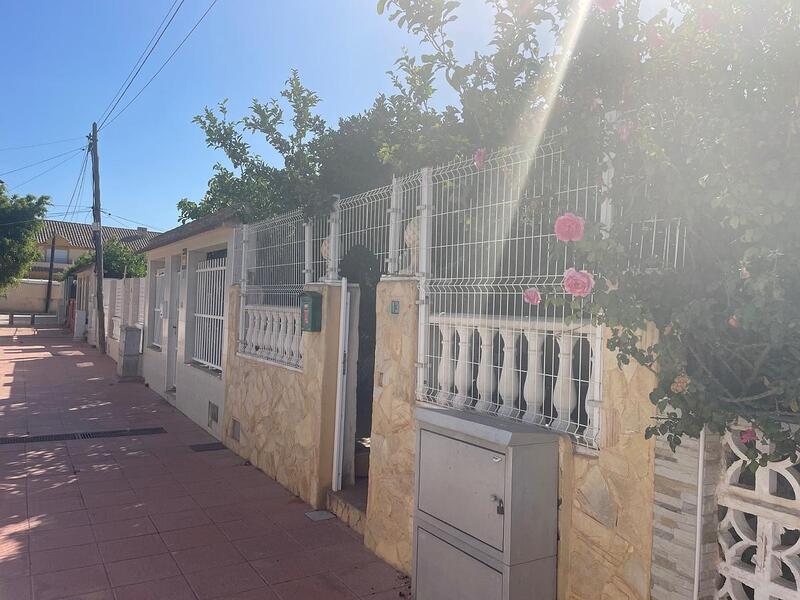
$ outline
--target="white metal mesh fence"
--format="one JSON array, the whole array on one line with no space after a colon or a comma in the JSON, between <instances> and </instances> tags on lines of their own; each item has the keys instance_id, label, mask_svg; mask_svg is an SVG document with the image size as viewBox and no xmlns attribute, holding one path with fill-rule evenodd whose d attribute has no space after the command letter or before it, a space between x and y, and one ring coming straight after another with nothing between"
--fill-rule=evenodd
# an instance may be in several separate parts
<instances>
[{"instance_id":1,"label":"white metal mesh fence","mask_svg":"<svg viewBox=\"0 0 800 600\"><path fill-rule=\"evenodd\" d=\"M569 211L587 220L600 219L600 196L590 169L567 164L558 145L551 143L540 146L534 154L518 150L493 155L480 162L463 161L433 169L427 182L426 232L430 247L425 276L421 283L423 301L428 310L420 333L425 339L418 384L418 398L422 401L468 409L544 425L572 434L580 444L596 447L600 424L601 372L599 361L603 345L599 329L592 326L586 300L567 295L562 284L566 268L581 268L569 244L557 242L553 232L555 218ZM536 295L558 302L536 304Z\"/></svg>"},{"instance_id":2,"label":"white metal mesh fence","mask_svg":"<svg viewBox=\"0 0 800 600\"><path fill-rule=\"evenodd\" d=\"M245 227L243 248L242 304L239 334L239 353L260 359L294 367L302 366L302 334L300 324L299 298L305 283L320 279L325 275L329 227L327 216L305 220L300 210Z\"/></svg>"},{"instance_id":3,"label":"white metal mesh fence","mask_svg":"<svg viewBox=\"0 0 800 600\"><path fill-rule=\"evenodd\" d=\"M192 359L196 362L208 367L218 370L222 369L225 287L226 257L202 261L197 264L196 271L196 297L194 315L194 337Z\"/></svg>"}]
</instances>

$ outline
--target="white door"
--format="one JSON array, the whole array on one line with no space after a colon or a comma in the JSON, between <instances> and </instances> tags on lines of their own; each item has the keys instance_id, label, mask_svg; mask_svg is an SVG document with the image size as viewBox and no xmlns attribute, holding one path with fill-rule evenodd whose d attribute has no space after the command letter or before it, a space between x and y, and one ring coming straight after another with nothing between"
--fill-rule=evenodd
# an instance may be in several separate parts
<instances>
[{"instance_id":1,"label":"white door","mask_svg":"<svg viewBox=\"0 0 800 600\"><path fill-rule=\"evenodd\" d=\"M155 287L155 292L153 310L153 321L152 344L161 349L163 336L163 322L165 314L165 291L164 287L166 270L162 268L157 270L154 283Z\"/></svg>"}]
</instances>

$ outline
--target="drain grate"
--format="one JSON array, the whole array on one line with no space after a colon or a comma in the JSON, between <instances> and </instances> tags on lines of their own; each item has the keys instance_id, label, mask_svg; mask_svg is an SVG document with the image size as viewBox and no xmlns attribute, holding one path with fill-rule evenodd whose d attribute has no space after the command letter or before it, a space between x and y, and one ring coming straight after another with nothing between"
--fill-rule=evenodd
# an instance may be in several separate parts
<instances>
[{"instance_id":1,"label":"drain grate","mask_svg":"<svg viewBox=\"0 0 800 600\"><path fill-rule=\"evenodd\" d=\"M195 452L204 452L222 450L226 449L225 445L219 442L214 442L210 443L206 443L190 445L190 449Z\"/></svg>"},{"instance_id":2,"label":"drain grate","mask_svg":"<svg viewBox=\"0 0 800 600\"><path fill-rule=\"evenodd\" d=\"M141 436L167 433L163 427L154 427L150 428L145 428L101 431L59 434L51 434L8 437L0 438L0 445L15 444L48 442L57 441L80 440L132 436Z\"/></svg>"}]
</instances>

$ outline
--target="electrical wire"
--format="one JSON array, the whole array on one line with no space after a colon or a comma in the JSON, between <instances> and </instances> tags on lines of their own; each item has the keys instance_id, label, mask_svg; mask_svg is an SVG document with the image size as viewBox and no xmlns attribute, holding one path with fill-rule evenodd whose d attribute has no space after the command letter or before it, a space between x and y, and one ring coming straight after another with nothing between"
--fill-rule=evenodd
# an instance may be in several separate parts
<instances>
[{"instance_id":1,"label":"electrical wire","mask_svg":"<svg viewBox=\"0 0 800 600\"><path fill-rule=\"evenodd\" d=\"M124 88L121 93L118 93L112 101L112 106L104 111L99 127L102 128L106 122L123 98L150 57L186 0L180 0L180 2L161 31L144 58L138 68L135 66L135 71L132 76L129 75L128 81L126 78L127 84L123 83ZM167 14L172 10L172 5Z\"/></svg>"},{"instance_id":2,"label":"electrical wire","mask_svg":"<svg viewBox=\"0 0 800 600\"><path fill-rule=\"evenodd\" d=\"M0 173L0 176L3 176L17 172L51 161L77 151L86 149L84 147L79 147L38 161L7 171Z\"/></svg>"},{"instance_id":3,"label":"electrical wire","mask_svg":"<svg viewBox=\"0 0 800 600\"><path fill-rule=\"evenodd\" d=\"M65 212L68 216L71 207L76 198L78 187L81 182L85 172L87 166L89 153L87 148L85 155L74 187Z\"/></svg>"},{"instance_id":4,"label":"electrical wire","mask_svg":"<svg viewBox=\"0 0 800 600\"><path fill-rule=\"evenodd\" d=\"M132 219L113 214L105 210L101 209L101 213L102 213L118 221L121 220L141 226L147 227L151 231L157 232L158 228L152 226L147 224L136 221Z\"/></svg>"},{"instance_id":5,"label":"electrical wire","mask_svg":"<svg viewBox=\"0 0 800 600\"><path fill-rule=\"evenodd\" d=\"M0 148L0 152L10 151L21 150L45 146L55 145L77 140L86 139L82 136L77 136L75 137L69 138L47 142L40 143L34 144Z\"/></svg>"},{"instance_id":6,"label":"electrical wire","mask_svg":"<svg viewBox=\"0 0 800 600\"><path fill-rule=\"evenodd\" d=\"M80 150L69 156L64 160L43 171L20 183L15 186L8 188L8 192L15 190L28 183L54 170L60 166L71 160L79 155L79 151L82 150L84 149L77 149Z\"/></svg>"},{"instance_id":7,"label":"electrical wire","mask_svg":"<svg viewBox=\"0 0 800 600\"><path fill-rule=\"evenodd\" d=\"M209 6L179 44L161 65L159 68L132 99L109 120L110 112L105 121L100 125L100 129L106 127L115 121L147 88L152 82L166 66L180 49L205 18L219 0L213 0Z\"/></svg>"},{"instance_id":8,"label":"electrical wire","mask_svg":"<svg viewBox=\"0 0 800 600\"><path fill-rule=\"evenodd\" d=\"M73 212L73 217L78 207L78 204L83 195L84 184L86 177L87 170L84 165L83 173L80 180L80 185L76 199L76 204L75 209ZM91 205L89 208L92 209ZM87 154L88 157L88 151Z\"/></svg>"},{"instance_id":9,"label":"electrical wire","mask_svg":"<svg viewBox=\"0 0 800 600\"><path fill-rule=\"evenodd\" d=\"M45 219L39 218L26 219L22 220L5 222L6 223L0 223L0 227L32 222L46 220L50 220L51 217L61 217L65 216L65 213L51 213L46 215ZM84 210L90 212L92 209L86 209Z\"/></svg>"},{"instance_id":10,"label":"electrical wire","mask_svg":"<svg viewBox=\"0 0 800 600\"><path fill-rule=\"evenodd\" d=\"M143 59L146 60L145 55L164 25L168 17L169 17L178 1L179 0L174 0L172 4L164 16L156 29L145 47L140 54L136 62L133 66L113 97L108 104L98 120L101 120L106 117L110 107L118 97L133 75L135 77L134 72L141 63L143 64Z\"/></svg>"}]
</instances>

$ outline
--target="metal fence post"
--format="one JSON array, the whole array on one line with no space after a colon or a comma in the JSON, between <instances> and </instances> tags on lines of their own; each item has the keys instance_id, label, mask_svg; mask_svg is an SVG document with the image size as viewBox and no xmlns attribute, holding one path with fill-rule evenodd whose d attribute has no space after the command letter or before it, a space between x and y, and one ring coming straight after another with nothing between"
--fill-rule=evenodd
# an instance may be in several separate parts
<instances>
[{"instance_id":1,"label":"metal fence post","mask_svg":"<svg viewBox=\"0 0 800 600\"><path fill-rule=\"evenodd\" d=\"M240 352L244 349L245 331L244 332L246 298L247 288L247 276L248 258L247 254L248 240L248 226L243 224L242 228L241 251L241 270L240 287L239 291L240 295L239 300L240 306L238 318L238 332L237 347Z\"/></svg>"},{"instance_id":2,"label":"metal fence post","mask_svg":"<svg viewBox=\"0 0 800 600\"><path fill-rule=\"evenodd\" d=\"M426 379L429 330L428 320L429 314L426 300L427 288L427 281L430 271L431 229L430 223L432 212L432 173L430 167L421 169L420 176L420 204L417 208L419 216L418 269L419 284L418 317L417 387L418 396L425 389Z\"/></svg>"},{"instance_id":3,"label":"metal fence post","mask_svg":"<svg viewBox=\"0 0 800 600\"><path fill-rule=\"evenodd\" d=\"M389 233L388 248L387 269L388 275L393 275L397 273L399 267L398 260L401 242L400 221L401 188L397 178L393 176L389 213Z\"/></svg>"},{"instance_id":4,"label":"metal fence post","mask_svg":"<svg viewBox=\"0 0 800 600\"><path fill-rule=\"evenodd\" d=\"M327 280L339 280L339 242L341 213L339 208L340 196L336 194L335 199L334 207L331 213L329 223L330 222L328 244L327 269Z\"/></svg>"},{"instance_id":5,"label":"metal fence post","mask_svg":"<svg viewBox=\"0 0 800 600\"><path fill-rule=\"evenodd\" d=\"M311 283L313 279L313 225L310 220L304 224L304 280L306 284Z\"/></svg>"}]
</instances>

